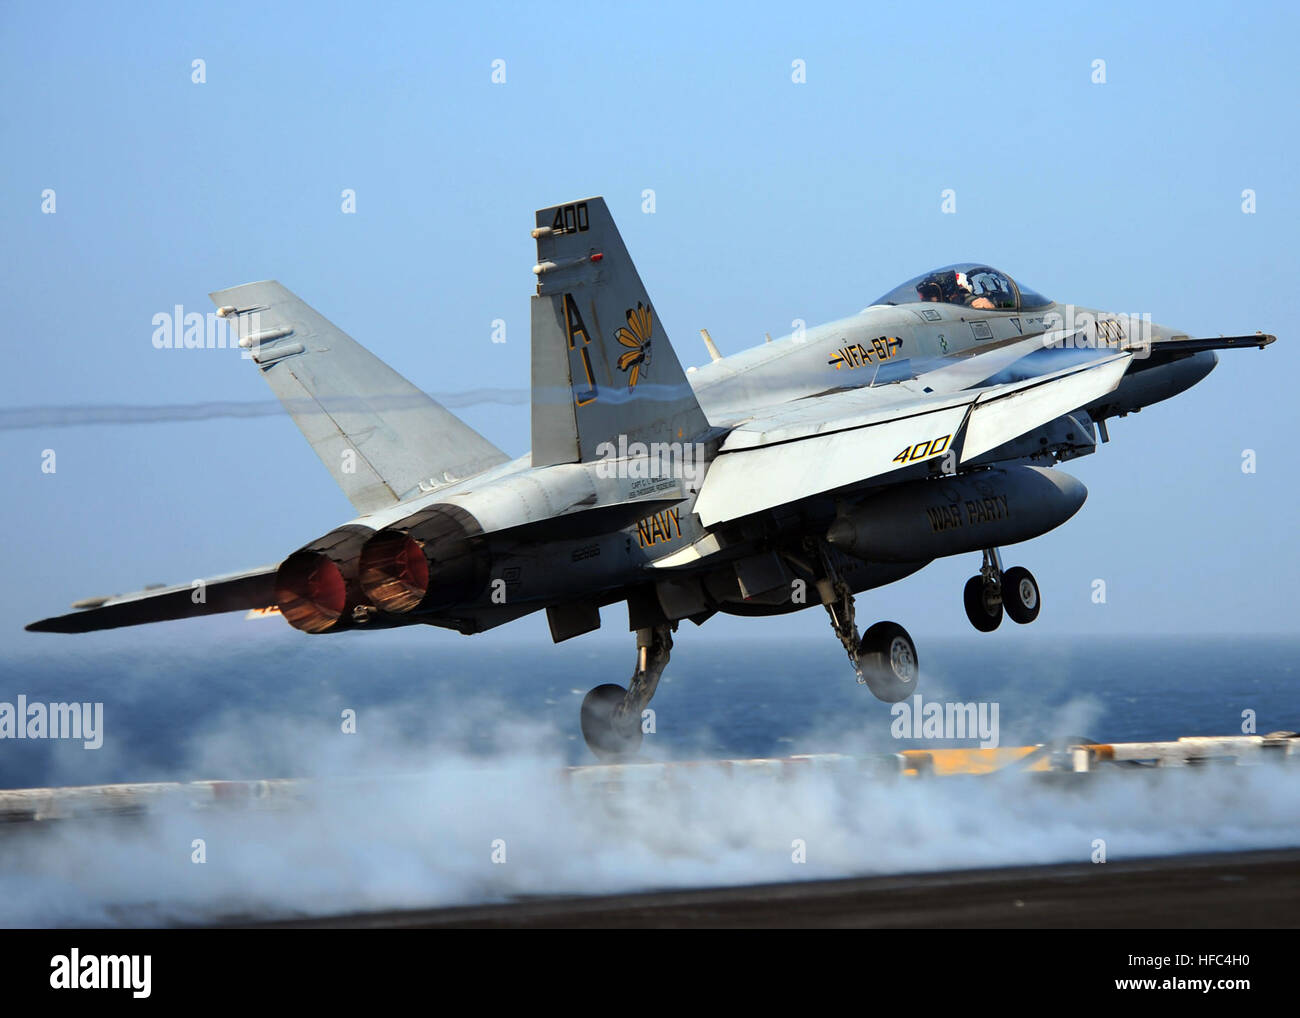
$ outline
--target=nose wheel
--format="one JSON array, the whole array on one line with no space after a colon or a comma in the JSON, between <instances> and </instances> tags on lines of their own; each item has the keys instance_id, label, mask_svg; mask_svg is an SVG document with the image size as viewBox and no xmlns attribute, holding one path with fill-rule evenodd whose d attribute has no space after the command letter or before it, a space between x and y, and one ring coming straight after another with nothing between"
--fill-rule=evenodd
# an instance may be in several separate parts
<instances>
[{"instance_id":1,"label":"nose wheel","mask_svg":"<svg viewBox=\"0 0 1300 1018\"><path fill-rule=\"evenodd\" d=\"M1019 566L1003 571L998 551L995 547L984 551L984 562L979 573L968 580L962 593L967 616L974 628L982 632L990 632L998 628L1005 614L1018 624L1027 624L1037 619L1041 605L1041 594L1036 580L1028 570Z\"/></svg>"},{"instance_id":2,"label":"nose wheel","mask_svg":"<svg viewBox=\"0 0 1300 1018\"><path fill-rule=\"evenodd\" d=\"M1017 624L1027 624L1033 622L1038 616L1041 604L1040 592L1035 577L1024 567L1013 567L1004 574L1002 583L1003 591L1003 601L1007 615Z\"/></svg>"},{"instance_id":3,"label":"nose wheel","mask_svg":"<svg viewBox=\"0 0 1300 1018\"><path fill-rule=\"evenodd\" d=\"M1003 619L1004 609L999 588L991 588L982 575L975 575L968 580L963 591L964 606L969 620L974 628L981 632L991 632L997 629Z\"/></svg>"}]
</instances>

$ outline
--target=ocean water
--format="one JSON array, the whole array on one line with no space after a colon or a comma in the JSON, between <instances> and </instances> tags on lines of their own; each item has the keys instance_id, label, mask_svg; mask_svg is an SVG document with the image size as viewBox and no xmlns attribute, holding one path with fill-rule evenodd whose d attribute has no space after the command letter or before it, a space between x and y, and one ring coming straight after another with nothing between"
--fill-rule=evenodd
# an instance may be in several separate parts
<instances>
[{"instance_id":1,"label":"ocean water","mask_svg":"<svg viewBox=\"0 0 1300 1018\"><path fill-rule=\"evenodd\" d=\"M103 702L105 745L96 751L57 741L0 740L0 788L117 782L297 776L322 765L336 773L364 755L399 746L408 765L449 752L489 755L510 748L510 732L572 764L593 762L578 735L578 709L586 690L604 681L625 684L634 662L631 637L559 644L457 637L443 632L392 640L387 634L353 634L321 639L288 634L270 641L161 645L141 637L125 649L51 644L51 653L8 655L0 660L0 700ZM1084 736L1103 741L1163 740L1188 735L1238 735L1249 710L1256 732L1300 729L1300 638L1180 637L1029 639L1019 630L1015 644L970 637L919 641L923 675L917 691L927 700L996 703L1002 745L1029 744L1060 736ZM648 760L898 750L928 743L892 737L890 708L857 684L838 645L828 632L796 640L710 640L690 628L679 632L671 661L653 702L656 732L645 739L641 755ZM339 738L343 710L356 711L358 731L349 739ZM215 741L232 746L248 742L224 759L207 748Z\"/></svg>"}]
</instances>

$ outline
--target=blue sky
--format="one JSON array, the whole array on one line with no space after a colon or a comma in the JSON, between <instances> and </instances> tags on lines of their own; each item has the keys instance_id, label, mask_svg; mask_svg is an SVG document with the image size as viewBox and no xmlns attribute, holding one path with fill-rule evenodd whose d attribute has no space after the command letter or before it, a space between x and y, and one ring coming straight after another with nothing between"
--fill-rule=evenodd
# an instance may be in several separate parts
<instances>
[{"instance_id":1,"label":"blue sky","mask_svg":"<svg viewBox=\"0 0 1300 1018\"><path fill-rule=\"evenodd\" d=\"M603 193L683 362L706 360L696 329L707 326L724 353L856 310L900 281L939 264L982 259L1058 300L1144 314L1198 336L1273 331L1281 340L1266 352L1232 352L1195 391L1111 426L1112 444L1070 467L1091 489L1088 504L1068 526L1005 556L1034 570L1045 593L1040 633L1293 632L1300 547L1291 519L1298 495L1294 469L1298 194L1294 67L1299 18L1290 6L1089 4L1066 13L1002 3L987 10L845 5L465 5L445 13L419 5L122 5L9 3L0 14L0 225L7 370L0 372L0 409L263 400L270 396L252 366L231 351L157 351L151 318L176 306L207 313L209 290L276 277L426 390L526 389L534 208ZM270 563L350 517L349 506L286 416L234 420L0 430L6 496L0 506L8 580L0 594L0 648L38 651L75 639L80 652L148 640L227 639L255 624L229 618L73 639L21 633L21 624L62 610L73 599ZM859 600L860 618L896 618L918 635L969 633L959 595L979 556L961 556ZM528 448L526 407L483 403L459 412L513 455ZM770 623L720 619L690 636L830 633L820 610ZM546 641L544 621L533 618L498 637ZM425 630L371 639L460 640ZM272 622L265 639L308 639ZM1107 580L1108 603L1090 602L1095 578ZM608 610L605 634L621 634L626 619ZM356 191L356 214L340 212L342 189ZM491 343L492 320L506 320L507 343ZM41 473L42 450L56 450L57 473ZM957 214L940 212L945 188L956 190ZM1242 474L1244 449L1256 450L1258 472ZM43 190L56 191L56 213L41 213ZM1255 191L1257 212L1242 213L1242 190ZM206 82L191 82L193 60L205 60ZM792 61L805 61L806 83L792 82ZM1106 83L1092 83L1094 60L1105 60ZM654 189L655 213L642 213L643 191ZM505 61L505 83L491 81L494 60ZM993 636L1015 651L1011 625Z\"/></svg>"}]
</instances>

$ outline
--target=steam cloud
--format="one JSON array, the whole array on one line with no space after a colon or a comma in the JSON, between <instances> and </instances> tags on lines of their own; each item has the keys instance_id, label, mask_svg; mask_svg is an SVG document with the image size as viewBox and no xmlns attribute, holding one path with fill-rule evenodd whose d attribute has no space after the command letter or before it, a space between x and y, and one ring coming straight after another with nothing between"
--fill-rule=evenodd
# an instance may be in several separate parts
<instances>
[{"instance_id":1,"label":"steam cloud","mask_svg":"<svg viewBox=\"0 0 1300 1018\"><path fill-rule=\"evenodd\" d=\"M144 818L17 825L0 837L0 925L197 923L232 917L313 915L506 900L520 894L600 893L1089 859L1095 838L1105 838L1109 858L1292 845L1300 834L1300 786L1290 773L1270 765L1168 770L1103 776L1066 791L1013 776L893 780L809 767L784 780L699 768L666 784L631 785L612 795L566 778L558 752L565 735L537 722L499 720L482 729L496 708L477 705L464 712L460 740L437 739L437 753L402 729L399 709L364 716L364 743L333 734L310 743L284 719L227 719L194 746L192 765L216 777L254 760L264 773L313 773L318 779L307 800L287 809L193 810L182 803ZM207 862L190 862L193 839L205 839ZM792 840L806 842L807 864L791 862ZM505 842L506 862L492 863L494 840ZM863 744L864 752L899 748Z\"/></svg>"}]
</instances>

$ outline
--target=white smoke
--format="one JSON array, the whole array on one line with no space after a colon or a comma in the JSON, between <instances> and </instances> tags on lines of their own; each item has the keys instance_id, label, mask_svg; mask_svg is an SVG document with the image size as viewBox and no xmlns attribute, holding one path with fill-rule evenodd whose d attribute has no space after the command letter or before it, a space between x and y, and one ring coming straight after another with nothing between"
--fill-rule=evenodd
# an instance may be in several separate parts
<instances>
[{"instance_id":1,"label":"white smoke","mask_svg":"<svg viewBox=\"0 0 1300 1018\"><path fill-rule=\"evenodd\" d=\"M530 721L488 721L494 710L480 704L457 740L440 736L436 753L404 732L399 712L362 717L366 738L329 733L306 739L290 721L227 719L196 745L192 765L215 777L256 761L266 774L314 774L306 799L283 808L196 809L180 801L145 817L15 824L0 835L0 924L11 926L154 924L313 915L502 901L524 894L594 894L657 888L723 885L1048 862L1089 861L1100 838L1111 860L1161 854L1295 845L1300 834L1300 786L1293 773L1271 765L1137 771L1096 775L1066 789L1017 774L914 780L806 766L780 777L707 767L677 768L668 781L633 781L616 790L574 780L561 765L564 734ZM191 862L195 838L204 840L206 863ZM798 842L805 846L806 863L792 861Z\"/></svg>"}]
</instances>

